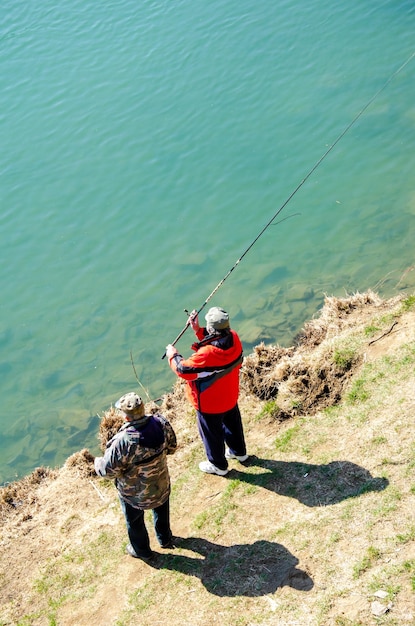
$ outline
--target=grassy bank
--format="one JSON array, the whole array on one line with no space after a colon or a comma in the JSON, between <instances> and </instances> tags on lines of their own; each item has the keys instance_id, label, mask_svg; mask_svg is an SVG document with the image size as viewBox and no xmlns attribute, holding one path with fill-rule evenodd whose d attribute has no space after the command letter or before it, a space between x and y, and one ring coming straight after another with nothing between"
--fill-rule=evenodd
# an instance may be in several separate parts
<instances>
[{"instance_id":1,"label":"grassy bank","mask_svg":"<svg viewBox=\"0 0 415 626\"><path fill-rule=\"evenodd\" d=\"M157 547L151 527L151 514L147 515L152 544L158 554L152 566L126 556L124 551L127 541L124 524L113 483L94 476L87 451L80 452L58 470L40 469L22 481L1 490L1 626L135 625L238 626L367 626L377 624L398 626L415 624L415 297L403 297L384 302L375 297L342 299L328 299L320 317L306 326L297 346L289 351L263 345L245 360L241 404L250 456L248 463L231 462L232 470L226 478L201 474L196 465L204 457L193 415L178 384L164 400L162 410L173 422L180 442L177 454L169 460L173 486L171 504L173 533L178 536L177 549L163 551Z\"/></svg>"}]
</instances>

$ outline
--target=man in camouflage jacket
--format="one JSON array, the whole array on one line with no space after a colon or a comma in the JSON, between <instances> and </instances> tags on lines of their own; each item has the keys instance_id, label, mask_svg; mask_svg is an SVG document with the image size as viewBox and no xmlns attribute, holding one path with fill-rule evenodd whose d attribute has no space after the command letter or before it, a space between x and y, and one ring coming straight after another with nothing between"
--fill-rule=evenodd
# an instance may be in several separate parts
<instances>
[{"instance_id":1,"label":"man in camouflage jacket","mask_svg":"<svg viewBox=\"0 0 415 626\"><path fill-rule=\"evenodd\" d=\"M114 405L124 415L126 422L112 439L108 442L104 456L95 458L95 470L98 475L114 477L126 523L130 543L127 547L127 551L131 556L145 560L152 559L153 553L150 548L149 536L144 521L144 510L152 509L156 536L162 548L174 548L172 533L170 527L169 501L170 491L170 480L166 456L175 452L177 446L175 433L169 422L161 415L145 415L144 405L140 397L133 391L124 395Z\"/></svg>"}]
</instances>

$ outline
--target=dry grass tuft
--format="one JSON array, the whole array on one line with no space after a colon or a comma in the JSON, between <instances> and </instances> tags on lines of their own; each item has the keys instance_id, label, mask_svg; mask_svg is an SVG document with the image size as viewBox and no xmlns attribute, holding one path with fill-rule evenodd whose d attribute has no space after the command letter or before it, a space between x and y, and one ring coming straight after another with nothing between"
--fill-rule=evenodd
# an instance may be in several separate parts
<instances>
[{"instance_id":1,"label":"dry grass tuft","mask_svg":"<svg viewBox=\"0 0 415 626\"><path fill-rule=\"evenodd\" d=\"M94 467L94 456L90 453L88 449L84 449L80 451L75 453L69 457L66 461L65 466L71 469L76 469L79 475L83 477L90 477L96 475Z\"/></svg>"},{"instance_id":2,"label":"dry grass tuft","mask_svg":"<svg viewBox=\"0 0 415 626\"><path fill-rule=\"evenodd\" d=\"M48 480L52 480L58 476L58 472L49 468L43 467L38 467L31 474L15 482L0 489L0 518L3 522L7 517L16 513L20 514L31 507L36 502L37 490L39 486Z\"/></svg>"},{"instance_id":3,"label":"dry grass tuft","mask_svg":"<svg viewBox=\"0 0 415 626\"><path fill-rule=\"evenodd\" d=\"M114 407L110 407L107 411L105 411L101 419L98 436L101 451L105 451L108 442L118 431L125 422L123 417Z\"/></svg>"},{"instance_id":4,"label":"dry grass tuft","mask_svg":"<svg viewBox=\"0 0 415 626\"><path fill-rule=\"evenodd\" d=\"M161 407L159 409L166 418L170 420L174 420L178 414L184 414L188 412L188 402L186 396L186 385L184 381L180 379L177 379L172 387L172 391L163 396Z\"/></svg>"},{"instance_id":5,"label":"dry grass tuft","mask_svg":"<svg viewBox=\"0 0 415 626\"><path fill-rule=\"evenodd\" d=\"M346 298L326 297L319 317L306 323L301 333L297 336L295 347L286 348L262 343L255 348L253 353L245 358L241 379L242 387L246 393L255 395L261 400L274 400L278 407L274 414L279 420L309 413L313 414L327 407L338 403L350 378L362 362L364 355L362 349L356 349L352 343L347 342L348 335L356 331L356 325L363 327L369 319L378 314L385 308L385 302L371 290L363 294L358 293ZM399 302L401 298L397 297L394 301L389 301L389 307Z\"/></svg>"},{"instance_id":6,"label":"dry grass tuft","mask_svg":"<svg viewBox=\"0 0 415 626\"><path fill-rule=\"evenodd\" d=\"M323 307L318 318L308 321L301 332L296 336L296 345L303 349L307 348L309 349L321 344L326 338L333 337L346 328L354 325L356 321L356 313L364 310L371 311L384 305L384 301L373 291L370 290L362 294L358 293L354 294L345 298L330 297L326 296Z\"/></svg>"},{"instance_id":7,"label":"dry grass tuft","mask_svg":"<svg viewBox=\"0 0 415 626\"><path fill-rule=\"evenodd\" d=\"M283 348L279 346L261 344L255 347L253 353L245 357L243 367L241 373L241 387L248 393L252 393L262 400L267 400L276 396L280 382L289 375L291 366L291 359L294 353L294 348Z\"/></svg>"}]
</instances>

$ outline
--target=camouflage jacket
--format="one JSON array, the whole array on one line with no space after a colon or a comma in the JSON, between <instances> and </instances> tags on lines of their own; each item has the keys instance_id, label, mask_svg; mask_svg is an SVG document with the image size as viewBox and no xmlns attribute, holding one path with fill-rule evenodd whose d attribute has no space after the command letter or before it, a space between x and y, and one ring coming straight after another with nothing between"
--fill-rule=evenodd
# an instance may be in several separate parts
<instances>
[{"instance_id":1,"label":"camouflage jacket","mask_svg":"<svg viewBox=\"0 0 415 626\"><path fill-rule=\"evenodd\" d=\"M161 505L168 499L170 492L170 481L166 456L175 452L177 445L175 432L169 422L162 416L157 414L152 416L147 415L134 421L126 422L112 439L108 442L104 456L95 458L95 469L98 475L114 477L120 497L133 507L141 509L152 509Z\"/></svg>"}]
</instances>

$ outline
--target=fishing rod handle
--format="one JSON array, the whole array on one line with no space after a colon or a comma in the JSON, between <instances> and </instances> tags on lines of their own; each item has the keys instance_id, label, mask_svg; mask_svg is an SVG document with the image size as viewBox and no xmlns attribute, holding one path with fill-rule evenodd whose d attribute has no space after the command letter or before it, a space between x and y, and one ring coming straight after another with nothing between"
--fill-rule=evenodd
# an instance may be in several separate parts
<instances>
[{"instance_id":1,"label":"fishing rod handle","mask_svg":"<svg viewBox=\"0 0 415 626\"><path fill-rule=\"evenodd\" d=\"M170 344L174 346L183 335L186 331L190 324L191 323L187 322L186 325L179 334L174 340L174 341ZM162 361L166 356L166 352L165 352L162 357Z\"/></svg>"}]
</instances>

